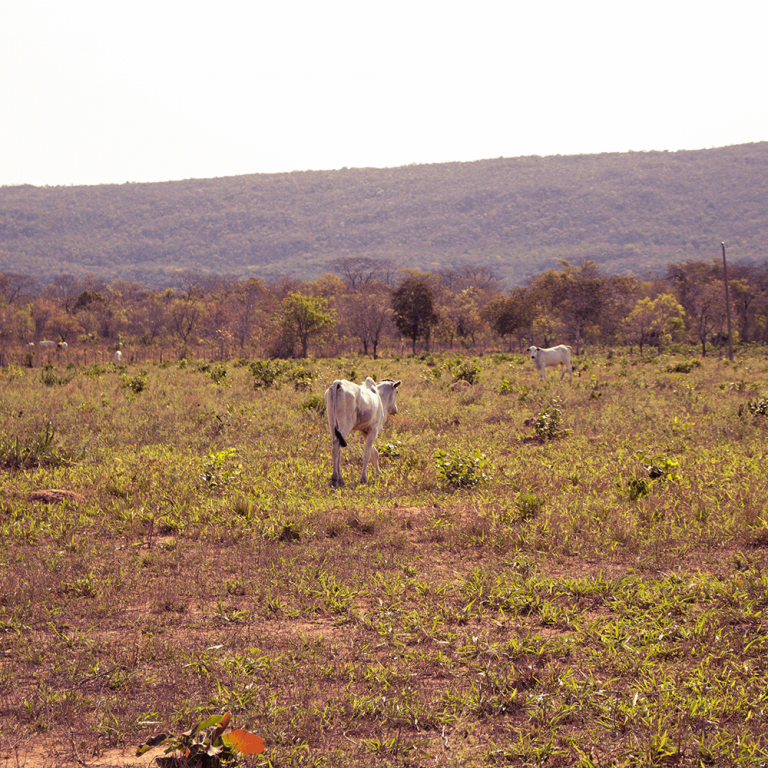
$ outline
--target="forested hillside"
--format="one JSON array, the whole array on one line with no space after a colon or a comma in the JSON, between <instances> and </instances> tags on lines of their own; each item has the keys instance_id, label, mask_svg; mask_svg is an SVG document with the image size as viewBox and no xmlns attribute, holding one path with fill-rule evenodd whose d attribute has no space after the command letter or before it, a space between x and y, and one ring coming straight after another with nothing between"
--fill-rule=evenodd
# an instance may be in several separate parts
<instances>
[{"instance_id":1,"label":"forested hillside","mask_svg":"<svg viewBox=\"0 0 768 768\"><path fill-rule=\"evenodd\" d=\"M377 169L265 174L163 183L41 188L28 186L0 188L0 272L28 274L46 284L61 274L136 281L154 289L171 284L179 269L271 279L285 274L311 280L328 271L333 260L361 256L428 271L457 268L467 264L487 266L511 287L565 259L575 263L591 258L608 274L661 272L671 262L717 258L721 241L727 242L731 259L750 262L765 259L768 230L768 142L708 150L516 158Z\"/></svg>"}]
</instances>

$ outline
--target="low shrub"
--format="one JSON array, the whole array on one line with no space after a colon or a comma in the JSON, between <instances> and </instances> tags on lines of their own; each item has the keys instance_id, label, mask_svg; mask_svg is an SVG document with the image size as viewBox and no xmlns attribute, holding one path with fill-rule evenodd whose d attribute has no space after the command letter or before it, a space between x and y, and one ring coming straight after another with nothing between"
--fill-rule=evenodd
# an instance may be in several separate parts
<instances>
[{"instance_id":1,"label":"low shrub","mask_svg":"<svg viewBox=\"0 0 768 768\"><path fill-rule=\"evenodd\" d=\"M438 475L453 489L476 487L480 482L489 478L485 470L489 465L489 461L484 453L478 450L470 454L464 453L459 448L452 451L438 450L435 455Z\"/></svg>"}]
</instances>

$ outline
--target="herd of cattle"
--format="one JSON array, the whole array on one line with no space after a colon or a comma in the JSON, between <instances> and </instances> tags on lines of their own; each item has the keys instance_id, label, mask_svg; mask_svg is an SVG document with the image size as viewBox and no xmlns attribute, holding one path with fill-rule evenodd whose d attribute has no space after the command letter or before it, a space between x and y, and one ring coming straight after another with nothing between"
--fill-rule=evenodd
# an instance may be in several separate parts
<instances>
[{"instance_id":1,"label":"herd of cattle","mask_svg":"<svg viewBox=\"0 0 768 768\"><path fill-rule=\"evenodd\" d=\"M400 381L385 379L378 384L370 376L360 385L344 380L336 380L324 393L329 430L331 435L333 468L331 484L334 488L344 484L340 464L340 449L347 446L346 438L354 431L361 431L365 437L362 471L360 482L367 483L368 466L371 461L374 470L380 477L379 456L375 444L376 439L383 429L388 417L398 412L396 401ZM546 379L546 367L561 367L561 382L567 370L572 383L571 347L564 345L551 348L540 348L532 345L528 350L542 381Z\"/></svg>"}]
</instances>

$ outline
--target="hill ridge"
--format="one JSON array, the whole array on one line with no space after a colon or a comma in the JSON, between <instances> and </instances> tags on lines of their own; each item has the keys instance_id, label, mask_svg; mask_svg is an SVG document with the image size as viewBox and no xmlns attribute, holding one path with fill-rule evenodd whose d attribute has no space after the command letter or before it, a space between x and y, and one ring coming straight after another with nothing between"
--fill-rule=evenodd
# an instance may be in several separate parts
<instances>
[{"instance_id":1,"label":"hill ridge","mask_svg":"<svg viewBox=\"0 0 768 768\"><path fill-rule=\"evenodd\" d=\"M608 274L655 272L670 262L716 258L721 240L727 242L733 259L763 261L768 230L768 141L713 149L519 157L405 166L257 174L161 182L66 187L0 186L0 271L29 274L45 281L61 274L131 280L156 288L172 283L178 271L189 270L269 279L288 274L312 280L330 269L334 259L355 255L390 260L398 266L434 271L470 263L490 267L511 286L564 260L594 259Z\"/></svg>"}]
</instances>

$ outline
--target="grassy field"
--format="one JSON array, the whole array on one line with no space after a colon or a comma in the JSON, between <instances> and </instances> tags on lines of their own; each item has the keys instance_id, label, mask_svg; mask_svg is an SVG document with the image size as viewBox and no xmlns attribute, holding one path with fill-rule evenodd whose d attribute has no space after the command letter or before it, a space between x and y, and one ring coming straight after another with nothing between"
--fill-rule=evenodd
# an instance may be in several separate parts
<instances>
[{"instance_id":1,"label":"grassy field","mask_svg":"<svg viewBox=\"0 0 768 768\"><path fill-rule=\"evenodd\" d=\"M158 732L178 734L209 715L231 711L234 723L264 738L266 751L239 760L249 766L768 766L768 357L760 350L726 360L667 355L645 359L609 354L578 358L572 386L551 374L544 386L523 356L322 359L305 365L174 363L162 365L0 369L0 766L147 765L153 753L134 758L136 747ZM335 378L364 379L401 378L399 410L378 442L384 477L358 484L363 440L354 436L342 460L347 486L330 489L330 447L321 394ZM34 495L50 489L70 492L55 499ZM474 380L473 386L449 386L458 377Z\"/></svg>"}]
</instances>

